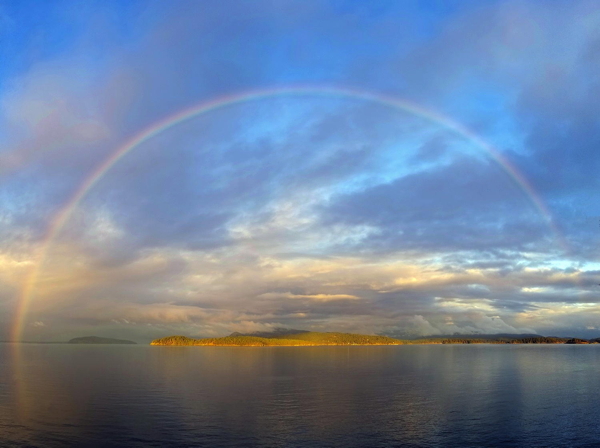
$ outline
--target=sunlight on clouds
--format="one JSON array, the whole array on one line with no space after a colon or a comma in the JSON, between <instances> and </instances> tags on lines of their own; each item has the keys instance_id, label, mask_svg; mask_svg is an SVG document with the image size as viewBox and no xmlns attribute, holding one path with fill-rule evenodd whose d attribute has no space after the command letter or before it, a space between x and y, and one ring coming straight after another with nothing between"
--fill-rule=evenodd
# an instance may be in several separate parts
<instances>
[{"instance_id":1,"label":"sunlight on clouds","mask_svg":"<svg viewBox=\"0 0 600 448\"><path fill-rule=\"evenodd\" d=\"M444 309L462 311L473 310L491 312L497 312L497 307L493 303L493 301L488 299L469 299L455 298L435 297L435 305Z\"/></svg>"},{"instance_id":2,"label":"sunlight on clouds","mask_svg":"<svg viewBox=\"0 0 600 448\"><path fill-rule=\"evenodd\" d=\"M35 266L35 258L28 258L28 254L12 254L0 253L0 278L4 285L9 285L14 288L20 286L26 278L31 269Z\"/></svg>"},{"instance_id":3,"label":"sunlight on clouds","mask_svg":"<svg viewBox=\"0 0 600 448\"><path fill-rule=\"evenodd\" d=\"M294 326L294 319L302 319L302 327L317 329L325 311L327 323L350 331L379 332L405 334L437 334L497 332L515 333L532 332L549 319L552 314L541 315L536 309L541 303L531 304L512 321L494 289L507 283L507 278L496 269L446 270L442 264L432 264L424 254L408 263L409 255L396 254L399 259L386 258L376 261L369 257L340 257L319 259L310 257L285 257L275 252L263 256L251 255L243 245L196 251L165 247L140 251L126 263L97 262L97 253L74 241L59 240L53 249L51 261L40 277L36 300L32 305L32 317L68 313L74 321L90 319L99 323L117 320L123 324L180 325L192 325L199 334L223 335L243 321L256 323L255 329L277 322L278 326ZM525 294L536 294L541 297L548 293L561 292L556 283L562 274L552 270L531 268L510 274L510 284L550 282L549 286L525 286L515 289ZM93 224L90 231L119 241L121 231L109 216L100 213L88 222ZM584 309L596 312L588 306L565 304L555 308L555 315ZM385 304L388 300L409 307L406 313L391 313ZM432 304L425 307L418 302L431 300ZM548 310L555 305L545 304Z\"/></svg>"},{"instance_id":4,"label":"sunlight on clouds","mask_svg":"<svg viewBox=\"0 0 600 448\"><path fill-rule=\"evenodd\" d=\"M553 289L549 287L525 287L521 288L521 291L527 293L546 293L552 291Z\"/></svg>"},{"instance_id":5,"label":"sunlight on clouds","mask_svg":"<svg viewBox=\"0 0 600 448\"><path fill-rule=\"evenodd\" d=\"M515 321L523 325L529 325L534 326L542 331L555 331L564 333L566 328L578 332L585 330L592 330L600 328L600 306L597 302L587 303L572 303L560 302L554 303L534 302L530 304L532 308L526 312L520 313L515 317Z\"/></svg>"},{"instance_id":6,"label":"sunlight on clouds","mask_svg":"<svg viewBox=\"0 0 600 448\"><path fill-rule=\"evenodd\" d=\"M473 269L468 269L462 272L446 272L442 266L428 263L422 265L414 264L408 264L401 262L387 263L382 267L383 271L400 273L402 275L393 279L393 284L389 287L388 291L392 291L399 288L403 289L418 288L428 286L434 287L459 283L468 285L472 288L474 284L479 288L486 288L481 283L490 282L490 276L486 277L481 270Z\"/></svg>"},{"instance_id":7,"label":"sunlight on clouds","mask_svg":"<svg viewBox=\"0 0 600 448\"><path fill-rule=\"evenodd\" d=\"M27 268L34 265L34 259L23 259L20 257L17 258L13 255L6 254L0 253L0 262L1 270L5 272L7 270Z\"/></svg>"},{"instance_id":8,"label":"sunlight on clouds","mask_svg":"<svg viewBox=\"0 0 600 448\"><path fill-rule=\"evenodd\" d=\"M269 293L261 294L258 298L275 299L307 299L313 301L317 301L324 302L342 300L359 300L361 298L353 295L343 294L295 294L288 292L286 293Z\"/></svg>"}]
</instances>

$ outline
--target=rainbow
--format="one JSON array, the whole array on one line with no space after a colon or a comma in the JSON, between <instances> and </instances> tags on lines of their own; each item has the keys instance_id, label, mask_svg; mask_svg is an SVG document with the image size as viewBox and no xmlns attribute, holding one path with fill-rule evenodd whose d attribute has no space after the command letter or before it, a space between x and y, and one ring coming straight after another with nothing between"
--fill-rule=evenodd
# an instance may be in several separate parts
<instances>
[{"instance_id":1,"label":"rainbow","mask_svg":"<svg viewBox=\"0 0 600 448\"><path fill-rule=\"evenodd\" d=\"M271 97L284 96L315 96L334 97L361 100L404 111L438 124L469 141L486 152L514 181L527 196L546 221L557 237L563 249L567 248L550 212L527 180L500 152L469 129L445 116L408 101L378 94L352 89L329 87L293 86L247 92L221 97L195 105L159 121L142 130L119 147L87 177L63 207L59 210L51 221L44 239L36 256L34 264L23 285L18 300L15 322L12 331L12 341L19 341L22 335L28 309L32 299L39 274L54 239L60 232L80 202L111 168L130 152L164 131L185 121L206 113L238 104Z\"/></svg>"}]
</instances>

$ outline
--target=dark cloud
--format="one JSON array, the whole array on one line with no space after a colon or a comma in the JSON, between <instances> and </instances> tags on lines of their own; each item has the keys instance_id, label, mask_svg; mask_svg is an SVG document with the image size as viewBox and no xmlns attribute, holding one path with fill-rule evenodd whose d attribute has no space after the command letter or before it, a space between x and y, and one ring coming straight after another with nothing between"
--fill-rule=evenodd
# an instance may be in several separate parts
<instances>
[{"instance_id":1,"label":"dark cloud","mask_svg":"<svg viewBox=\"0 0 600 448\"><path fill-rule=\"evenodd\" d=\"M326 224L342 222L374 225L383 230L364 243L373 247L379 246L391 251L400 249L441 250L485 250L492 247L496 250L532 250L542 242L546 248L552 236L545 227L544 216L536 216L537 212L520 191L516 191L501 171L496 167L469 159L460 159L449 165L437 167L422 173L411 174L387 184L378 185L356 194L341 195L326 212Z\"/></svg>"}]
</instances>

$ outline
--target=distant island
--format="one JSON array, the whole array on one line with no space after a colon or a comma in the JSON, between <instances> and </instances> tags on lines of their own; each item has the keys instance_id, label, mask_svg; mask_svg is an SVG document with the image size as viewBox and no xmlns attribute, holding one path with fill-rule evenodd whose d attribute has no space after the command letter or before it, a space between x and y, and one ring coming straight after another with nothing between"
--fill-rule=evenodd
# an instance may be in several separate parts
<instances>
[{"instance_id":1,"label":"distant island","mask_svg":"<svg viewBox=\"0 0 600 448\"><path fill-rule=\"evenodd\" d=\"M100 337L94 336L88 336L84 337L73 338L67 342L70 344L137 344L135 342L128 340Z\"/></svg>"},{"instance_id":2,"label":"distant island","mask_svg":"<svg viewBox=\"0 0 600 448\"><path fill-rule=\"evenodd\" d=\"M270 346L336 346L359 345L407 345L430 344L589 344L600 343L600 338L588 340L575 338L547 337L539 335L502 334L496 335L459 335L423 338L419 339L400 339L379 335L369 335L333 332L313 332L301 330L285 329L277 329L272 332L260 332L245 334L235 332L228 336L216 338L203 338L197 339L184 336L171 336L153 340L150 345L165 346L255 346L259 347Z\"/></svg>"}]
</instances>

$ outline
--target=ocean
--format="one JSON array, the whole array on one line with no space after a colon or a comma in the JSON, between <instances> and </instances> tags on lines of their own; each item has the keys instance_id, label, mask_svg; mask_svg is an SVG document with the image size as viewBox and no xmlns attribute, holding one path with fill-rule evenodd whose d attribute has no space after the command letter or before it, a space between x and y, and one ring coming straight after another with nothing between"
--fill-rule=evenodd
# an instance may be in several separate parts
<instances>
[{"instance_id":1,"label":"ocean","mask_svg":"<svg viewBox=\"0 0 600 448\"><path fill-rule=\"evenodd\" d=\"M600 447L600 345L449 345L314 347L160 347L140 345L4 344L0 344L0 447L23 447L487 447Z\"/></svg>"}]
</instances>

